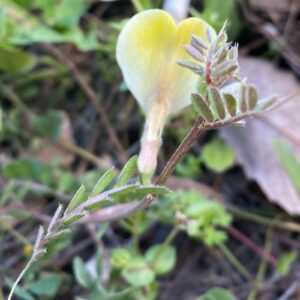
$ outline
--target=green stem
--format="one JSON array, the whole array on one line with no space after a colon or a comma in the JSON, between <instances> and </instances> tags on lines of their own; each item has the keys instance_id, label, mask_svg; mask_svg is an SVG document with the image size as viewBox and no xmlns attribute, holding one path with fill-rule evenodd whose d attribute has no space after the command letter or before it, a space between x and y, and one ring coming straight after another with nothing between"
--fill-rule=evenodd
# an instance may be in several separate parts
<instances>
[{"instance_id":1,"label":"green stem","mask_svg":"<svg viewBox=\"0 0 300 300\"><path fill-rule=\"evenodd\" d=\"M161 245L158 251L154 257L152 261L152 264L154 264L157 259L158 261L158 259L163 252L165 251L166 247L170 245L178 233L179 231L179 229L176 225L171 231L167 237Z\"/></svg>"},{"instance_id":2,"label":"green stem","mask_svg":"<svg viewBox=\"0 0 300 300\"><path fill-rule=\"evenodd\" d=\"M228 260L232 266L236 268L240 273L242 275L247 279L251 281L252 281L252 277L251 275L246 269L239 261L234 255L231 251L225 244L221 243L219 246L219 248Z\"/></svg>"},{"instance_id":3,"label":"green stem","mask_svg":"<svg viewBox=\"0 0 300 300\"><path fill-rule=\"evenodd\" d=\"M272 226L280 229L289 231L300 232L300 225L294 222L286 221L275 220L267 217L260 216L256 214L239 209L231 206L227 206L228 210L235 215L239 217L259 223L264 225L268 225L272 224Z\"/></svg>"},{"instance_id":4,"label":"green stem","mask_svg":"<svg viewBox=\"0 0 300 300\"><path fill-rule=\"evenodd\" d=\"M265 257L262 257L261 263L260 263L259 267L253 287L250 292L247 298L247 300L253 300L257 299L257 293L259 289L259 287L261 283L264 279L266 273L267 267L267 261ZM272 243L272 232L269 230L267 233L266 239L265 242L265 250L266 252L270 252L271 251Z\"/></svg>"}]
</instances>

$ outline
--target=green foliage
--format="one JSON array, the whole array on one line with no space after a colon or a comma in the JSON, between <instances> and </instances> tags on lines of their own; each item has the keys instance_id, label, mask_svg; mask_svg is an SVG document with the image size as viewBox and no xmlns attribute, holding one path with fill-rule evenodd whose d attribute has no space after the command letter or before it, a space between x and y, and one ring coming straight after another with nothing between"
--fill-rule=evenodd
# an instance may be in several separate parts
<instances>
[{"instance_id":1,"label":"green foliage","mask_svg":"<svg viewBox=\"0 0 300 300\"><path fill-rule=\"evenodd\" d=\"M293 263L294 263L298 256L298 253L294 251L292 252L287 252L281 255L277 263L276 270L276 274L282 276L284 276L289 273Z\"/></svg>"},{"instance_id":2,"label":"green foliage","mask_svg":"<svg viewBox=\"0 0 300 300\"><path fill-rule=\"evenodd\" d=\"M34 158L29 158L27 159L23 159L15 160L7 164L3 168L2 173L6 178L11 179L15 178L24 179L30 179L35 181L44 183L51 186L53 178L52 175L51 167L44 164L39 160Z\"/></svg>"},{"instance_id":3,"label":"green foliage","mask_svg":"<svg viewBox=\"0 0 300 300\"><path fill-rule=\"evenodd\" d=\"M49 297L53 297L57 293L62 282L62 278L58 274L52 273L54 274L46 274L40 278L35 282L27 286L28 290L33 294L39 296Z\"/></svg>"},{"instance_id":4,"label":"green foliage","mask_svg":"<svg viewBox=\"0 0 300 300\"><path fill-rule=\"evenodd\" d=\"M203 295L197 298L197 300L234 300L236 299L234 295L229 291L225 289L221 288L213 288Z\"/></svg>"},{"instance_id":5,"label":"green foliage","mask_svg":"<svg viewBox=\"0 0 300 300\"><path fill-rule=\"evenodd\" d=\"M235 161L235 155L233 151L230 146L223 141L219 139L214 139L203 147L201 154L201 159L202 161L205 165L207 167L211 170L218 173L222 173L232 167Z\"/></svg>"},{"instance_id":6,"label":"green foliage","mask_svg":"<svg viewBox=\"0 0 300 300\"><path fill-rule=\"evenodd\" d=\"M90 195L89 194L89 198L94 197L102 192L112 181L115 178L116 174L113 168L108 170L100 177L100 178L94 187Z\"/></svg>"},{"instance_id":7,"label":"green foliage","mask_svg":"<svg viewBox=\"0 0 300 300\"><path fill-rule=\"evenodd\" d=\"M50 298L54 297L58 292L61 285L63 281L63 277L61 275L54 273L42 273L38 280L33 277L28 279L24 287L17 287L15 293L20 299L29 300L35 300L37 296L39 297ZM9 278L5 278L6 285L12 288L13 281Z\"/></svg>"},{"instance_id":8,"label":"green foliage","mask_svg":"<svg viewBox=\"0 0 300 300\"><path fill-rule=\"evenodd\" d=\"M77 257L74 258L73 263L73 271L76 279L79 284L83 287L88 289L92 289L96 283L94 277L93 279L91 275L87 270L85 265L81 258L77 256Z\"/></svg>"},{"instance_id":9,"label":"green foliage","mask_svg":"<svg viewBox=\"0 0 300 300\"><path fill-rule=\"evenodd\" d=\"M135 257L134 259L130 261L129 265L125 267L122 271L122 276L131 286L136 287L141 287L146 286L150 284L154 281L155 277L155 273L154 272L150 267L144 258L140 257Z\"/></svg>"},{"instance_id":10,"label":"green foliage","mask_svg":"<svg viewBox=\"0 0 300 300\"><path fill-rule=\"evenodd\" d=\"M86 200L86 188L82 185L77 191L73 197L65 211L65 215L69 213Z\"/></svg>"},{"instance_id":11,"label":"green foliage","mask_svg":"<svg viewBox=\"0 0 300 300\"><path fill-rule=\"evenodd\" d=\"M275 151L276 156L279 161L284 169L287 173L298 191L300 192L300 164L288 143L281 139L275 139L273 142L273 147Z\"/></svg>"},{"instance_id":12,"label":"green foliage","mask_svg":"<svg viewBox=\"0 0 300 300\"><path fill-rule=\"evenodd\" d=\"M36 66L37 62L37 58L33 55L20 50L10 49L1 49L0 47L0 70L10 74L20 74L25 73L31 70Z\"/></svg>"},{"instance_id":13,"label":"green foliage","mask_svg":"<svg viewBox=\"0 0 300 300\"><path fill-rule=\"evenodd\" d=\"M126 249L122 248L118 249L113 250L111 260L110 262L112 266L118 269L122 269L128 266L132 258L132 256L130 252Z\"/></svg>"},{"instance_id":14,"label":"green foliage","mask_svg":"<svg viewBox=\"0 0 300 300\"><path fill-rule=\"evenodd\" d=\"M148 262L152 267L154 272L158 275L162 275L167 273L171 271L175 265L176 263L176 252L175 248L169 245L165 247L161 245L155 245L150 248L146 251L145 257Z\"/></svg>"},{"instance_id":15,"label":"green foliage","mask_svg":"<svg viewBox=\"0 0 300 300\"><path fill-rule=\"evenodd\" d=\"M201 164L201 160L200 157L190 154L185 157L185 159L176 166L176 173L180 176L186 178L196 179L198 177L202 174Z\"/></svg>"},{"instance_id":16,"label":"green foliage","mask_svg":"<svg viewBox=\"0 0 300 300\"><path fill-rule=\"evenodd\" d=\"M82 51L86 51L102 49L102 45L98 42L97 30L96 26L91 22L83 30L80 25L81 18L88 9L90 4L82 0L61 0L63 1L51 0L47 1L41 0L26 2L26 4L11 0L6 0L2 5L0 17L0 48L6 48L14 46L27 45L35 43L73 43L76 47ZM27 71L35 66L30 54L16 50L12 50L20 53L12 56L11 54L8 61L0 63L0 68L11 73L17 73ZM41 12L41 20L30 13L33 10ZM19 59L20 65L16 64ZM18 26L21 22L23 26ZM9 11L14 13L6 13Z\"/></svg>"},{"instance_id":17,"label":"green foliage","mask_svg":"<svg viewBox=\"0 0 300 300\"><path fill-rule=\"evenodd\" d=\"M213 246L224 242L227 238L227 233L221 229L230 225L231 221L231 216L220 203L212 199L208 199L196 191L192 191L187 192L179 191L174 192L168 196L168 200L164 204L167 206L161 205L158 212L160 219L166 222L174 222L175 214L180 215L178 221L181 229L185 230L190 237L201 240L208 246Z\"/></svg>"},{"instance_id":18,"label":"green foliage","mask_svg":"<svg viewBox=\"0 0 300 300\"><path fill-rule=\"evenodd\" d=\"M121 186L127 184L130 178L132 178L134 174L137 170L137 156L134 156L130 158L123 168L119 176L116 186Z\"/></svg>"},{"instance_id":19,"label":"green foliage","mask_svg":"<svg viewBox=\"0 0 300 300\"><path fill-rule=\"evenodd\" d=\"M44 115L40 115L32 118L31 120L31 124L32 128L34 128L37 133L45 137L49 137L53 140L57 140L60 136L61 132L62 119L59 113L55 111L48 110Z\"/></svg>"}]
</instances>

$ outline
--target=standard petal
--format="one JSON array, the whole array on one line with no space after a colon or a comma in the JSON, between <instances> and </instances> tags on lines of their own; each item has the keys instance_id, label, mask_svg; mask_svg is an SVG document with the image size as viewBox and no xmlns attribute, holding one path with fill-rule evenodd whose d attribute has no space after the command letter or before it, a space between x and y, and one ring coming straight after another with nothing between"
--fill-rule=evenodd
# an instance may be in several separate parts
<instances>
[{"instance_id":1,"label":"standard petal","mask_svg":"<svg viewBox=\"0 0 300 300\"><path fill-rule=\"evenodd\" d=\"M176 28L173 47L173 53L172 60L168 62L170 67L169 80L170 83L168 93L168 97L171 101L170 106L170 112L176 112L191 103L191 95L195 90L200 76L194 73L189 70L178 65L176 61L183 60L193 60L189 54L184 50L183 46L190 43L191 37L193 35L199 36L204 42L208 43L206 36L207 29L210 29L213 37L217 34L215 32L209 24L202 20L197 18L190 18L181 22Z\"/></svg>"},{"instance_id":2,"label":"standard petal","mask_svg":"<svg viewBox=\"0 0 300 300\"><path fill-rule=\"evenodd\" d=\"M148 110L151 101L158 97L158 93L161 93L161 82L162 74L168 62L168 56L172 42L176 26L174 21L169 14L161 10L155 9L142 12L134 16L124 27L118 39L116 53L118 62L122 70L125 81L128 87L143 108Z\"/></svg>"}]
</instances>

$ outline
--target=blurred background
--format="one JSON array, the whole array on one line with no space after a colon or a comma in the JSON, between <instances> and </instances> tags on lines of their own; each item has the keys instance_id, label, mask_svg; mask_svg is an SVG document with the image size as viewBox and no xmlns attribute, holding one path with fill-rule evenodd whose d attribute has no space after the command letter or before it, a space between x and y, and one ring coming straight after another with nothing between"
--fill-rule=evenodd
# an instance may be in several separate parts
<instances>
[{"instance_id":1,"label":"blurred background","mask_svg":"<svg viewBox=\"0 0 300 300\"><path fill-rule=\"evenodd\" d=\"M300 226L299 222L300 200L300 0L192 0L188 9L189 16L202 17L218 31L227 19L229 40L239 44L241 74L258 87L261 98L276 94L279 100L286 99L276 110L248 121L246 127L231 127L205 133L177 168L174 176L166 183L175 193L162 199L150 209L127 220L103 225L91 224L73 226L69 234L49 244L46 255L32 265L17 291L14 299L145 299L178 300L203 299L293 300L300 299ZM138 11L151 8L161 8L164 1L154 0L0 0L0 299L5 299L13 283L30 257L39 224L46 224L59 203L68 203L82 182L90 190L103 173L112 166L120 169L128 159L139 151L139 140L143 129L144 115L125 85L115 58L115 48L118 35L127 20ZM135 285L136 277L120 272L120 261L138 251L142 256L152 246L163 242L173 228L178 201L199 201L214 202L219 206L208 207L210 226L201 237L194 238L183 232L175 237L173 244L176 254L169 271L144 285ZM182 113L169 120L164 133L164 143L159 156L159 172L192 126L195 116L193 108L186 108ZM204 296L212 288L218 286L232 292L219 296ZM230 217L231 224L223 227L213 218ZM207 211L199 209L199 217L208 215ZM123 255L114 252L123 248Z\"/></svg>"}]
</instances>

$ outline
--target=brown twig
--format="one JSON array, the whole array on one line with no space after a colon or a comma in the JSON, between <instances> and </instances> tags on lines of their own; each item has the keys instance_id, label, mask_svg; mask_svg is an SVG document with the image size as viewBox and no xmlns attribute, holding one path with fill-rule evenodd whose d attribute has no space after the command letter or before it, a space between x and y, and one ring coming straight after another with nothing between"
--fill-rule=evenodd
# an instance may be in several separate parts
<instances>
[{"instance_id":1,"label":"brown twig","mask_svg":"<svg viewBox=\"0 0 300 300\"><path fill-rule=\"evenodd\" d=\"M199 137L200 135L204 130L200 127L203 121L202 117L197 117L197 118L194 124L189 133L185 138L169 160L161 173L155 181L156 184L164 184L167 179L173 172L176 166L184 156L189 150L194 143Z\"/></svg>"},{"instance_id":2,"label":"brown twig","mask_svg":"<svg viewBox=\"0 0 300 300\"><path fill-rule=\"evenodd\" d=\"M58 49L54 46L46 43L45 47L47 51L48 51L60 61L67 66L80 86L84 92L88 97L95 107L108 134L117 151L115 151L119 154L119 158L122 163L126 162L128 158L126 152L115 131L108 118L107 114L104 109L100 104L99 99L96 93L90 85L86 81L81 73L73 62L68 58Z\"/></svg>"}]
</instances>

